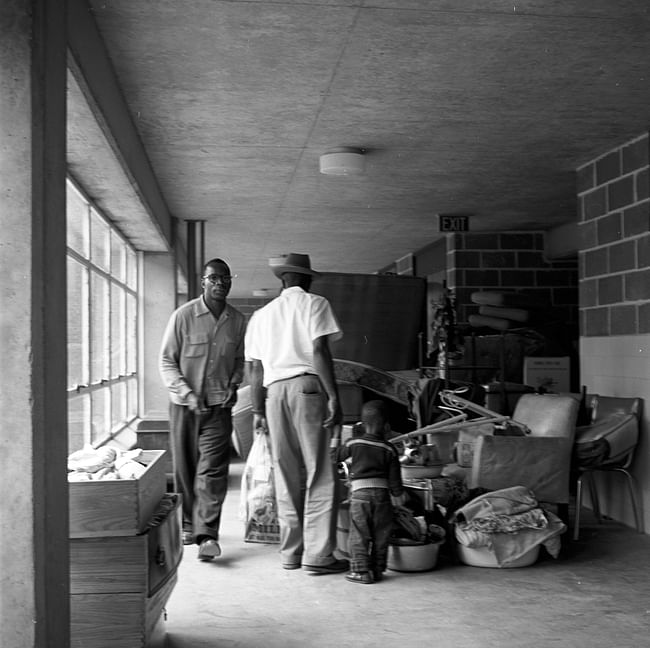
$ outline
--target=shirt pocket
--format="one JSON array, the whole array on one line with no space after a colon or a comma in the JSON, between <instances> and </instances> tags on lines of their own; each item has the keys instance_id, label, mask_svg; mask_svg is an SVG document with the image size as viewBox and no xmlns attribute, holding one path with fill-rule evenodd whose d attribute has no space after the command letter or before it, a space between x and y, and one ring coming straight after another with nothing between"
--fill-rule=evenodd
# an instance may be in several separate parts
<instances>
[{"instance_id":1,"label":"shirt pocket","mask_svg":"<svg viewBox=\"0 0 650 648\"><path fill-rule=\"evenodd\" d=\"M237 342L235 338L229 335L225 335L221 341L221 356L230 358L234 359L236 353L237 347Z\"/></svg>"},{"instance_id":2,"label":"shirt pocket","mask_svg":"<svg viewBox=\"0 0 650 648\"><path fill-rule=\"evenodd\" d=\"M194 334L187 336L183 349L183 355L186 357L198 357L206 355L208 351L209 340L207 334Z\"/></svg>"}]
</instances>

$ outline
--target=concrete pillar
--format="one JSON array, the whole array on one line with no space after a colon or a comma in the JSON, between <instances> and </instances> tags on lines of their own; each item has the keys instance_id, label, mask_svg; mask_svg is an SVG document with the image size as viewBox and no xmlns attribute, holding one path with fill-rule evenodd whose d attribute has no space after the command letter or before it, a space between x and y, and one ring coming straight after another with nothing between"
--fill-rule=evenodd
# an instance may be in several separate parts
<instances>
[{"instance_id":1,"label":"concrete pillar","mask_svg":"<svg viewBox=\"0 0 650 648\"><path fill-rule=\"evenodd\" d=\"M0 493L0 646L23 648L69 645L68 506L66 468L67 446L65 190L66 71L65 0L6 0L0 3L0 280L2 363L0 375Z\"/></svg>"},{"instance_id":2,"label":"concrete pillar","mask_svg":"<svg viewBox=\"0 0 650 648\"><path fill-rule=\"evenodd\" d=\"M167 420L168 416L168 393L161 380L158 368L158 357L163 333L170 315L175 308L176 300L175 268L173 255L161 253L143 253L141 269L142 290L141 317L142 333L140 337L143 347L140 356L141 366L139 373L141 377L141 417L147 419Z\"/></svg>"}]
</instances>

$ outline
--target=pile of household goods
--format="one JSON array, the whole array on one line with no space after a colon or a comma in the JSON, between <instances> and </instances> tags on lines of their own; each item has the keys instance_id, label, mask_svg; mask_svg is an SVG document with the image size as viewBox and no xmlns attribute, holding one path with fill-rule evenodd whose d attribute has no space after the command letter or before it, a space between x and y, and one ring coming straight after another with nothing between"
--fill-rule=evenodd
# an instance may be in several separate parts
<instances>
[{"instance_id":1,"label":"pile of household goods","mask_svg":"<svg viewBox=\"0 0 650 648\"><path fill-rule=\"evenodd\" d=\"M520 567L530 565L537 559L540 547L544 547L550 556L557 558L561 549L560 535L566 531L566 525L553 513L541 507L532 490L517 484L498 490L468 489L465 477L472 461L472 441L490 427L491 432L513 436L525 436L529 432L525 426L511 419L464 399L456 392L441 390L440 407L447 412L448 418L391 439L400 454L403 482L409 493L419 495L408 504L416 520L421 513L427 529L433 521L448 534L446 547L455 558L468 565L486 567ZM424 566L419 556L412 556L411 565L416 567L402 571L417 571ZM398 508L395 520L406 528L407 517ZM421 500L422 510L417 511L417 499ZM401 545L402 541L393 539L392 545ZM432 512L439 517L435 520L431 519Z\"/></svg>"},{"instance_id":2,"label":"pile of household goods","mask_svg":"<svg viewBox=\"0 0 650 648\"><path fill-rule=\"evenodd\" d=\"M129 479L139 479L146 470L146 464L138 461L142 454L142 449L135 449L127 451L120 451L108 446L97 448L87 445L83 449L73 452L67 457L68 482Z\"/></svg>"}]
</instances>

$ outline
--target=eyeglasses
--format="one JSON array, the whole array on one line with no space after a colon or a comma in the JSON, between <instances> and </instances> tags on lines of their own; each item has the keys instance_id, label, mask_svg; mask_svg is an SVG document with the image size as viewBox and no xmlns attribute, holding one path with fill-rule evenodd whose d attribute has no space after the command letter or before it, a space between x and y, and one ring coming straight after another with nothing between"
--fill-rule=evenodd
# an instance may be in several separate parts
<instances>
[{"instance_id":1,"label":"eyeglasses","mask_svg":"<svg viewBox=\"0 0 650 648\"><path fill-rule=\"evenodd\" d=\"M212 274L203 276L203 279L207 279L210 283L215 284L219 283L226 284L231 283L233 278L236 278L237 275L222 275Z\"/></svg>"}]
</instances>

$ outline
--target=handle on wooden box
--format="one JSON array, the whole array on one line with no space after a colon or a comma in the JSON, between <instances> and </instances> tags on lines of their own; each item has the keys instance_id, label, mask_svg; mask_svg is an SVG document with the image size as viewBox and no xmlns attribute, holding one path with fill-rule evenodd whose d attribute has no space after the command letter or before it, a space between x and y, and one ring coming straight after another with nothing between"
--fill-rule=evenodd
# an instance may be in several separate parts
<instances>
[{"instance_id":1,"label":"handle on wooden box","mask_svg":"<svg viewBox=\"0 0 650 648\"><path fill-rule=\"evenodd\" d=\"M164 548L160 546L158 546L155 557L155 561L158 566L164 567L166 564L166 554Z\"/></svg>"}]
</instances>

